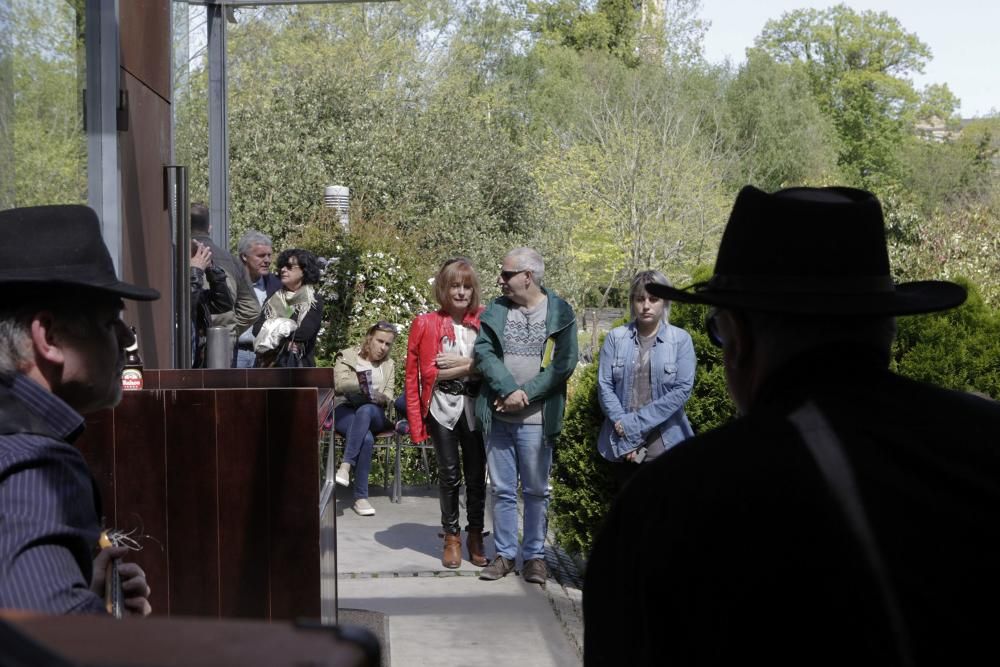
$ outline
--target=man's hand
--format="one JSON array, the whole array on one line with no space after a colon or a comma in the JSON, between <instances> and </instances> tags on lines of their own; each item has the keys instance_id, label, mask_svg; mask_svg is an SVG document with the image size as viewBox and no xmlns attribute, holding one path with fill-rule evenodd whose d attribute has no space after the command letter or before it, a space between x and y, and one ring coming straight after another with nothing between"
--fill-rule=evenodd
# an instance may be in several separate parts
<instances>
[{"instance_id":1,"label":"man's hand","mask_svg":"<svg viewBox=\"0 0 1000 667\"><path fill-rule=\"evenodd\" d=\"M118 564L118 572L122 582L122 589L126 611L131 615L138 616L148 616L151 612L151 606L148 601L151 591L147 583L144 571L137 564L129 562L123 562ZM108 547L101 550L94 560L91 590L101 598L105 597L105 584L108 566L112 559L124 558L131 551L125 547Z\"/></svg>"},{"instance_id":2,"label":"man's hand","mask_svg":"<svg viewBox=\"0 0 1000 667\"><path fill-rule=\"evenodd\" d=\"M212 253L209 247L195 240L193 242L197 247L197 251L191 256L190 265L205 270L212 265Z\"/></svg>"},{"instance_id":3,"label":"man's hand","mask_svg":"<svg viewBox=\"0 0 1000 667\"><path fill-rule=\"evenodd\" d=\"M496 399L494 403L494 407L497 412L512 413L522 410L529 405L527 394L523 389L518 389L513 392L503 399Z\"/></svg>"},{"instance_id":4,"label":"man's hand","mask_svg":"<svg viewBox=\"0 0 1000 667\"><path fill-rule=\"evenodd\" d=\"M614 429L616 433L619 437L625 437L625 430L620 420L614 424Z\"/></svg>"}]
</instances>

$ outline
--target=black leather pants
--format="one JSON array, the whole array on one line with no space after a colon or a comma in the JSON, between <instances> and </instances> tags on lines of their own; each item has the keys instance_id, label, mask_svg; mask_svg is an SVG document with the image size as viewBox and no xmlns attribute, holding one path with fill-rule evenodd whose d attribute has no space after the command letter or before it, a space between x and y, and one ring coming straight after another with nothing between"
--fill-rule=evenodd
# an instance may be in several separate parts
<instances>
[{"instance_id":1,"label":"black leather pants","mask_svg":"<svg viewBox=\"0 0 1000 667\"><path fill-rule=\"evenodd\" d=\"M480 432L470 430L464 413L451 431L441 425L428 413L426 422L427 430L433 442L438 464L440 505L444 532L452 534L459 534L459 492L461 481L459 466L459 446L462 451L462 464L466 485L467 529L482 530L484 525L485 491L485 471L486 467L484 443Z\"/></svg>"}]
</instances>

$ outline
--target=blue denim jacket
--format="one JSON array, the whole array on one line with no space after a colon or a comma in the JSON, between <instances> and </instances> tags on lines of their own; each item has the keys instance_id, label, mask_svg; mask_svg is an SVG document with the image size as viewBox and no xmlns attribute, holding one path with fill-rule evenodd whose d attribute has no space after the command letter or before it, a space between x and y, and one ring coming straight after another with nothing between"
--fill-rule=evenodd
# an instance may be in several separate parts
<instances>
[{"instance_id":1,"label":"blue denim jacket","mask_svg":"<svg viewBox=\"0 0 1000 667\"><path fill-rule=\"evenodd\" d=\"M613 329L606 337L600 354L598 377L598 399L606 417L598 438L598 451L608 460L615 461L641 445L652 430L658 428L665 447L669 448L694 434L683 407L691 394L695 376L696 358L690 335L681 328L661 322L650 358L652 402L633 412L629 412L627 406L629 402L638 361L638 332L633 322ZM624 437L618 437L613 426L620 420L625 432Z\"/></svg>"}]
</instances>

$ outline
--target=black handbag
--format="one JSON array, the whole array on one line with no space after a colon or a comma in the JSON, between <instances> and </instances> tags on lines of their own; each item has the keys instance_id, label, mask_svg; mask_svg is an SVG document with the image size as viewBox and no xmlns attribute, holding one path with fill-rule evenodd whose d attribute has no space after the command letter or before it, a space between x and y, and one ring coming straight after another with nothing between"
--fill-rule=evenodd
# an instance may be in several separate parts
<instances>
[{"instance_id":1,"label":"black handbag","mask_svg":"<svg viewBox=\"0 0 1000 667\"><path fill-rule=\"evenodd\" d=\"M279 351L274 363L274 367L291 368L295 368L306 367L302 355L301 350L294 350L290 349L290 340L286 340Z\"/></svg>"}]
</instances>

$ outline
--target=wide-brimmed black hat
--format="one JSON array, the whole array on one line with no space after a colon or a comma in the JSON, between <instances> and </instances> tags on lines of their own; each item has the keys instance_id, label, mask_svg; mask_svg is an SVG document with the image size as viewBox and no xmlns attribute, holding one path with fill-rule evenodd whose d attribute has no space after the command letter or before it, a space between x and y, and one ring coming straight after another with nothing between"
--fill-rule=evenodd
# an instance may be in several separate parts
<instances>
[{"instance_id":1,"label":"wide-brimmed black hat","mask_svg":"<svg viewBox=\"0 0 1000 667\"><path fill-rule=\"evenodd\" d=\"M130 299L147 301L160 298L156 289L135 286L118 280L110 254L103 240L97 215L90 207L79 205L54 205L11 209L0 211L0 238L5 239L0 245L0 285L71 286L88 288Z\"/></svg>"},{"instance_id":2,"label":"wide-brimmed black hat","mask_svg":"<svg viewBox=\"0 0 1000 667\"><path fill-rule=\"evenodd\" d=\"M901 315L939 311L963 304L967 294L962 286L946 281L923 281L895 284L891 278L882 210L877 198L868 191L842 187L820 188L790 188L769 194L749 185L739 193L722 238L713 275L710 280L680 290L651 282L645 287L651 294L673 301L707 304L725 308L781 313Z\"/></svg>"}]
</instances>

